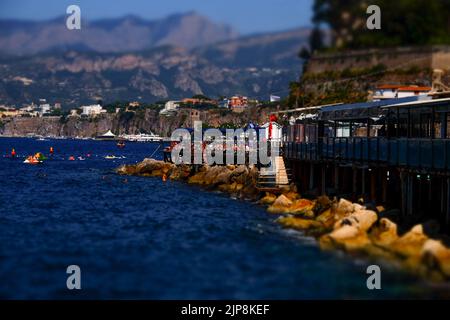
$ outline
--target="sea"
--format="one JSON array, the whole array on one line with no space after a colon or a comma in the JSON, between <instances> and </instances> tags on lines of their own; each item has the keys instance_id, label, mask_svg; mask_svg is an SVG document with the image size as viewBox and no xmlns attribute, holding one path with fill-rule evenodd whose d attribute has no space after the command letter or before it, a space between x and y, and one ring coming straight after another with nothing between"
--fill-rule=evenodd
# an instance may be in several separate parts
<instances>
[{"instance_id":1,"label":"sea","mask_svg":"<svg viewBox=\"0 0 450 320\"><path fill-rule=\"evenodd\" d=\"M136 163L147 157L163 158L159 143L128 143L120 150L113 141L78 140L68 139L0 138L0 299L276 299L386 299L437 298L449 296L449 287L430 284L410 275L383 261L373 261L335 251L321 251L315 240L298 232L281 228L275 221L277 217L267 213L264 206L232 198L228 195L177 182L163 182L158 178L119 176L114 171L119 165ZM375 264L381 267L381 289L369 290L367 284L369 277L367 267ZM49 159L38 165L23 164L25 157L40 151ZM68 266L78 266L79 289L68 289L68 280L73 274ZM17 156L13 159L9 154L14 147ZM116 159L106 159L107 155L114 155ZM53 155L48 154L51 146L54 150ZM68 161L72 155L76 161Z\"/></svg>"}]
</instances>

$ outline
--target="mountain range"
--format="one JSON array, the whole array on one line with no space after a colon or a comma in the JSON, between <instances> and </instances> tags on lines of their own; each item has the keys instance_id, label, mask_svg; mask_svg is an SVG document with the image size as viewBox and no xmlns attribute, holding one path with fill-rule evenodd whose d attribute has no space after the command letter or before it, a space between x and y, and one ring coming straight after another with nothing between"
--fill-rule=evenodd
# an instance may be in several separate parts
<instances>
[{"instance_id":1,"label":"mountain range","mask_svg":"<svg viewBox=\"0 0 450 320\"><path fill-rule=\"evenodd\" d=\"M272 93L287 92L289 82L297 79L301 69L301 60L296 57L301 47L306 45L310 31L309 27L279 32L241 36L229 26L215 23L200 15L191 13L172 15L163 19L148 21L135 16L84 22L81 30L67 30L64 17L39 22L12 20L0 20L0 104L13 104L18 105L44 98L51 102L59 102L68 107L91 102L99 98L109 102L119 100L140 100L148 102L186 97L196 94L203 94L215 97L222 95L242 94L261 99L266 98Z\"/></svg>"}]
</instances>

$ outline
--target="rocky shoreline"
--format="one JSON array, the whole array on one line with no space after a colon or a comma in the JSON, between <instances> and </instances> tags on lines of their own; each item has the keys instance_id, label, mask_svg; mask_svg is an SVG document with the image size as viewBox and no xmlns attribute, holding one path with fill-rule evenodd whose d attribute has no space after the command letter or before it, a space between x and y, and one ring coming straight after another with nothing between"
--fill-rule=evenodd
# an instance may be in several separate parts
<instances>
[{"instance_id":1,"label":"rocky shoreline","mask_svg":"<svg viewBox=\"0 0 450 320\"><path fill-rule=\"evenodd\" d=\"M384 207L369 208L357 203L353 203L345 199L329 199L326 195L313 200L304 199L298 194L295 186L291 186L281 190L280 194L262 193L256 187L258 172L256 167L236 166L232 165L222 166L212 166L176 165L152 159L146 159L136 165L125 165L118 168L117 173L123 175L134 175L150 177L160 177L164 180L183 181L190 184L202 186L210 190L219 190L240 199L255 201L268 207L268 212L279 216L276 221L286 228L299 230L308 235L316 238L321 248L325 250L341 250L353 254L359 254L369 257L388 261L402 269L431 281L439 282L450 281L450 249L445 246L442 241L432 237L425 232L425 227L421 224L415 226L405 233L400 235L397 224L383 215Z\"/></svg>"}]
</instances>

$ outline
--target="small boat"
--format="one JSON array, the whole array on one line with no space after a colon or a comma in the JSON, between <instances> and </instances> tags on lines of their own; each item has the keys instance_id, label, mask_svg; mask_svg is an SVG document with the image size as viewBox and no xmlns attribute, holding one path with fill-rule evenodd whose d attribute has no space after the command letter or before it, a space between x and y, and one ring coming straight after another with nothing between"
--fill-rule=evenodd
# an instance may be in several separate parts
<instances>
[{"instance_id":1,"label":"small boat","mask_svg":"<svg viewBox=\"0 0 450 320\"><path fill-rule=\"evenodd\" d=\"M152 132L149 134L145 134L141 133L136 135L125 135L119 136L123 139L128 141L137 142L160 142L164 140L162 137L157 135Z\"/></svg>"},{"instance_id":2,"label":"small boat","mask_svg":"<svg viewBox=\"0 0 450 320\"><path fill-rule=\"evenodd\" d=\"M77 158L79 159L78 160L82 161L87 160L81 156Z\"/></svg>"},{"instance_id":3,"label":"small boat","mask_svg":"<svg viewBox=\"0 0 450 320\"><path fill-rule=\"evenodd\" d=\"M117 159L120 158L113 155L108 155L104 157L106 158L105 159L111 160L113 159Z\"/></svg>"},{"instance_id":4,"label":"small boat","mask_svg":"<svg viewBox=\"0 0 450 320\"><path fill-rule=\"evenodd\" d=\"M40 160L34 156L30 156L25 159L23 163L35 165L43 163L43 162L44 161Z\"/></svg>"},{"instance_id":5,"label":"small boat","mask_svg":"<svg viewBox=\"0 0 450 320\"><path fill-rule=\"evenodd\" d=\"M125 142L122 140L117 143L117 147L123 149L125 146Z\"/></svg>"}]
</instances>

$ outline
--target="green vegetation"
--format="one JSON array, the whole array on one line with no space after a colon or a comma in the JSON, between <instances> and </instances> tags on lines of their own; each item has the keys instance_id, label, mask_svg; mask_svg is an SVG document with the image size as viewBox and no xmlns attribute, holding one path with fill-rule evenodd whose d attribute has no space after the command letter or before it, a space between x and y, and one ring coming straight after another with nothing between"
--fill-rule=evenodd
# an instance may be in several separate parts
<instances>
[{"instance_id":1,"label":"green vegetation","mask_svg":"<svg viewBox=\"0 0 450 320\"><path fill-rule=\"evenodd\" d=\"M165 102L147 103L141 103L140 102L138 106L130 106L130 102L128 101L117 101L104 105L103 108L108 111L106 112L108 113L112 113L112 114L116 113L116 111L117 107L120 111L121 112L125 112L128 108L128 110L139 111L144 111L147 109L151 109L159 111L160 110L164 107Z\"/></svg>"},{"instance_id":2,"label":"green vegetation","mask_svg":"<svg viewBox=\"0 0 450 320\"><path fill-rule=\"evenodd\" d=\"M194 95L192 98L192 99L205 100L210 100L210 98L206 96L201 94L196 94L198 95Z\"/></svg>"},{"instance_id":3,"label":"green vegetation","mask_svg":"<svg viewBox=\"0 0 450 320\"><path fill-rule=\"evenodd\" d=\"M340 48L357 48L380 47L425 45L440 44L450 44L450 0L431 1L427 0L374 0L369 2L362 0L345 1L337 0L315 0L313 20L317 28L323 24L332 29L332 46ZM367 30L366 21L369 16L366 11L369 4L381 7L381 30ZM312 50L321 49L321 38L319 32L313 32L311 38Z\"/></svg>"}]
</instances>

